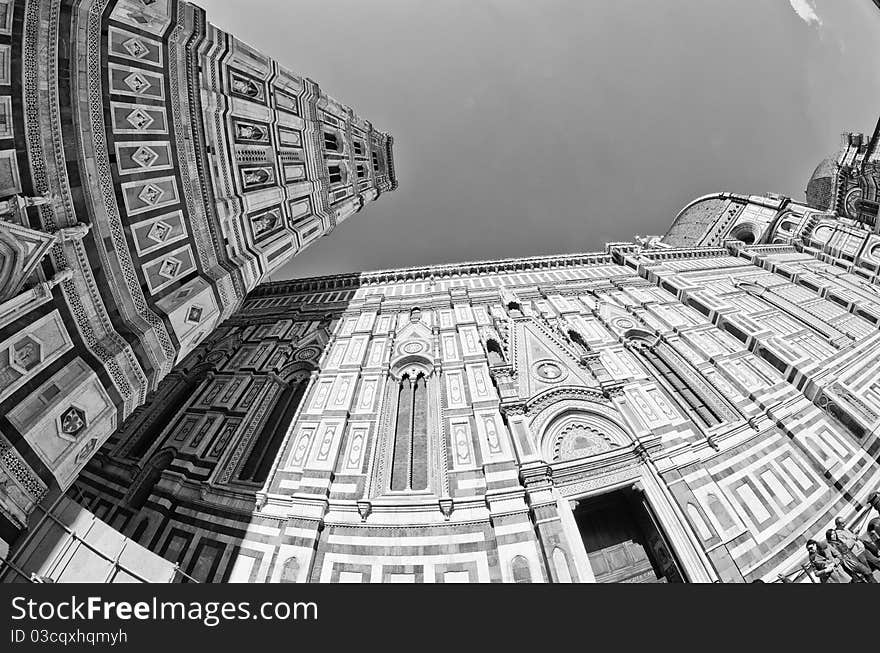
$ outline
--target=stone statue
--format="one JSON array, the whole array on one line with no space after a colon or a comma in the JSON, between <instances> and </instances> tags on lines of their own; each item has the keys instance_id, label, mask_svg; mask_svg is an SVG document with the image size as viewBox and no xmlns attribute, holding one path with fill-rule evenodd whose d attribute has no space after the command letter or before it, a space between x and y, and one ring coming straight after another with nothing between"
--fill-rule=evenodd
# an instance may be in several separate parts
<instances>
[{"instance_id":1,"label":"stone statue","mask_svg":"<svg viewBox=\"0 0 880 653\"><path fill-rule=\"evenodd\" d=\"M73 278L74 274L73 270L69 268L65 268L62 270L57 272L51 279L46 282L46 284L50 290L64 282Z\"/></svg>"},{"instance_id":2,"label":"stone statue","mask_svg":"<svg viewBox=\"0 0 880 653\"><path fill-rule=\"evenodd\" d=\"M76 240L81 240L85 235L89 233L91 226L90 224L78 223L76 225L68 227L61 228L54 232L54 236L56 237L56 242L66 242Z\"/></svg>"},{"instance_id":3,"label":"stone statue","mask_svg":"<svg viewBox=\"0 0 880 653\"><path fill-rule=\"evenodd\" d=\"M0 215L17 214L29 207L36 206L36 207L53 204L54 197L47 191L42 194L34 197L15 195L7 199L0 202Z\"/></svg>"},{"instance_id":4,"label":"stone statue","mask_svg":"<svg viewBox=\"0 0 880 653\"><path fill-rule=\"evenodd\" d=\"M260 168L254 170L244 171L244 181L245 185L257 185L267 183L270 178L270 174L264 169Z\"/></svg>"},{"instance_id":5,"label":"stone statue","mask_svg":"<svg viewBox=\"0 0 880 653\"><path fill-rule=\"evenodd\" d=\"M243 139L260 141L264 140L264 134L263 130L256 126L243 124L239 124L238 127L238 136Z\"/></svg>"},{"instance_id":6,"label":"stone statue","mask_svg":"<svg viewBox=\"0 0 880 653\"><path fill-rule=\"evenodd\" d=\"M250 80L234 77L231 85L234 92L250 97L257 97L259 94L259 88Z\"/></svg>"}]
</instances>

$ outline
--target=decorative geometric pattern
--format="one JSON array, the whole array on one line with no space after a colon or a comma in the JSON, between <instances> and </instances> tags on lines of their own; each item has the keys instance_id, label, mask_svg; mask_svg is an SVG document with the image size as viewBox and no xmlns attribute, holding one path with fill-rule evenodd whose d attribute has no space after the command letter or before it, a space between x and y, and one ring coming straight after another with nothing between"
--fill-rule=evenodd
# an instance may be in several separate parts
<instances>
[{"instance_id":1,"label":"decorative geometric pattern","mask_svg":"<svg viewBox=\"0 0 880 653\"><path fill-rule=\"evenodd\" d=\"M159 275L168 279L174 279L178 273L183 264L180 260L174 257L168 257L162 261L158 271Z\"/></svg>"},{"instance_id":2,"label":"decorative geometric pattern","mask_svg":"<svg viewBox=\"0 0 880 653\"><path fill-rule=\"evenodd\" d=\"M155 222L147 234L147 237L158 243L162 243L166 241L173 228L171 225L163 221Z\"/></svg>"},{"instance_id":3,"label":"decorative geometric pattern","mask_svg":"<svg viewBox=\"0 0 880 653\"><path fill-rule=\"evenodd\" d=\"M152 86L150 82L145 77L139 73L133 72L124 79L125 84L133 91L139 94L144 92Z\"/></svg>"},{"instance_id":4,"label":"decorative geometric pattern","mask_svg":"<svg viewBox=\"0 0 880 653\"><path fill-rule=\"evenodd\" d=\"M35 368L42 361L42 346L40 342L29 335L28 334L12 345L10 352L10 365L18 371L25 373Z\"/></svg>"},{"instance_id":5,"label":"decorative geometric pattern","mask_svg":"<svg viewBox=\"0 0 880 653\"><path fill-rule=\"evenodd\" d=\"M145 44L140 40L136 38L131 38L122 44L125 49L134 57L140 59L146 56L149 52L149 50Z\"/></svg>"},{"instance_id":6,"label":"decorative geometric pattern","mask_svg":"<svg viewBox=\"0 0 880 653\"><path fill-rule=\"evenodd\" d=\"M186 322L190 323L197 324L201 321L204 313L204 308L199 305L192 305L188 310L186 318Z\"/></svg>"},{"instance_id":7,"label":"decorative geometric pattern","mask_svg":"<svg viewBox=\"0 0 880 653\"><path fill-rule=\"evenodd\" d=\"M160 201L164 194L164 190L153 184L147 184L137 196L145 203L151 205L155 205Z\"/></svg>"},{"instance_id":8,"label":"decorative geometric pattern","mask_svg":"<svg viewBox=\"0 0 880 653\"><path fill-rule=\"evenodd\" d=\"M320 349L314 346L309 346L299 349L294 355L294 360L307 362L316 360L320 355Z\"/></svg>"},{"instance_id":9,"label":"decorative geometric pattern","mask_svg":"<svg viewBox=\"0 0 880 653\"><path fill-rule=\"evenodd\" d=\"M613 446L609 438L596 429L584 424L575 422L566 427L559 435L554 446L553 460L568 460L590 456L610 450Z\"/></svg>"},{"instance_id":10,"label":"decorative geometric pattern","mask_svg":"<svg viewBox=\"0 0 880 653\"><path fill-rule=\"evenodd\" d=\"M75 406L70 406L63 412L59 418L59 427L60 433L71 437L75 437L85 429L87 425L85 413L83 410Z\"/></svg>"},{"instance_id":11,"label":"decorative geometric pattern","mask_svg":"<svg viewBox=\"0 0 880 653\"><path fill-rule=\"evenodd\" d=\"M535 371L538 377L545 381L555 382L560 380L563 376L563 370L558 364L548 361L544 361L536 365Z\"/></svg>"},{"instance_id":12,"label":"decorative geometric pattern","mask_svg":"<svg viewBox=\"0 0 880 653\"><path fill-rule=\"evenodd\" d=\"M145 129L155 122L154 118L140 108L134 110L126 116L126 120L136 129L141 130Z\"/></svg>"},{"instance_id":13,"label":"decorative geometric pattern","mask_svg":"<svg viewBox=\"0 0 880 653\"><path fill-rule=\"evenodd\" d=\"M146 168L152 166L159 157L159 154L152 149L146 146L141 146L131 155L131 159L141 167Z\"/></svg>"}]
</instances>

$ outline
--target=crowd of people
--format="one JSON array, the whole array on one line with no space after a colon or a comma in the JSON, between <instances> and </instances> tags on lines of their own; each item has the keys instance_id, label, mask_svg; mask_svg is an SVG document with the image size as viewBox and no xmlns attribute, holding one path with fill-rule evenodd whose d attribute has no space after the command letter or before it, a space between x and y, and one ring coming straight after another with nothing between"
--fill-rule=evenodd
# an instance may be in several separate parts
<instances>
[{"instance_id":1,"label":"crowd of people","mask_svg":"<svg viewBox=\"0 0 880 653\"><path fill-rule=\"evenodd\" d=\"M826 530L824 541L813 539L807 540L806 547L809 558L810 572L823 583L854 582L877 583L873 571L880 571L880 492L873 492L868 498L868 504L878 515L871 515L861 536L846 526L844 520L840 518L835 519L835 527Z\"/></svg>"}]
</instances>

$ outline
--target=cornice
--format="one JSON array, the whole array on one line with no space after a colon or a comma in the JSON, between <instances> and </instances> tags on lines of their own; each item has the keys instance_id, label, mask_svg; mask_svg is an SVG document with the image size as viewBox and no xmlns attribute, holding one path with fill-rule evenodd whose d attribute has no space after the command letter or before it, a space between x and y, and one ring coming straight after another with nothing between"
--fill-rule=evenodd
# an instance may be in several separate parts
<instances>
[{"instance_id":1,"label":"cornice","mask_svg":"<svg viewBox=\"0 0 880 653\"><path fill-rule=\"evenodd\" d=\"M607 265L614 264L611 253L605 252L586 252L569 254L464 262L460 263L370 271L270 282L262 284L251 293L250 298L357 288L366 286L405 281L409 282L446 279L483 274L498 274L590 265Z\"/></svg>"}]
</instances>

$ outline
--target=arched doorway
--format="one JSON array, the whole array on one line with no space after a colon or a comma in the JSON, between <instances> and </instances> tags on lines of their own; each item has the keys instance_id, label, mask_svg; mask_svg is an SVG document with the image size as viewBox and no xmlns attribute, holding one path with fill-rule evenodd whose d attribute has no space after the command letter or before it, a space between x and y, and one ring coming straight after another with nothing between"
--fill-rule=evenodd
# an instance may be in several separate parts
<instances>
[{"instance_id":1,"label":"arched doorway","mask_svg":"<svg viewBox=\"0 0 880 653\"><path fill-rule=\"evenodd\" d=\"M544 457L554 467L553 478L579 479L582 486L587 479L602 478L602 470L628 467L632 481L611 483L605 488L594 481L585 484L598 486L567 504L572 508L569 537L581 539L584 548L572 547L575 557L586 557L591 574L580 574L601 583L624 582L683 582L684 573L658 517L636 480L644 473L645 464L635 451L634 440L621 420L615 419L610 408L597 406L594 411L570 405L547 420L542 443Z\"/></svg>"},{"instance_id":2,"label":"arched doorway","mask_svg":"<svg viewBox=\"0 0 880 653\"><path fill-rule=\"evenodd\" d=\"M596 583L629 582L638 583L683 582L683 578L673 551L661 529L649 504L641 494L630 487L611 491L578 501L574 511L574 516Z\"/></svg>"}]
</instances>

